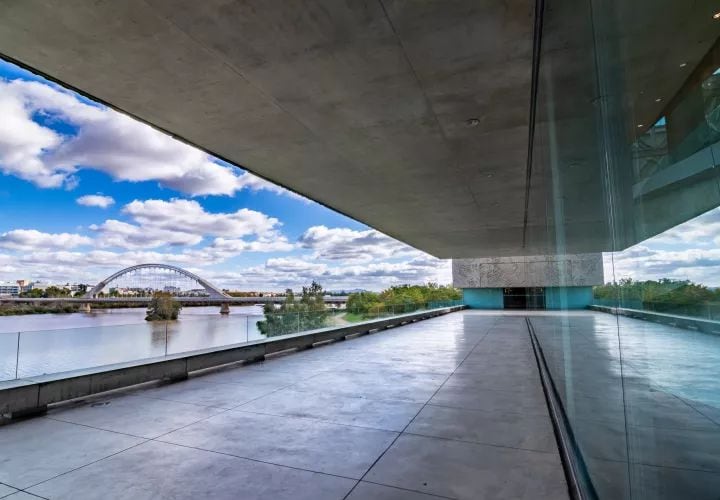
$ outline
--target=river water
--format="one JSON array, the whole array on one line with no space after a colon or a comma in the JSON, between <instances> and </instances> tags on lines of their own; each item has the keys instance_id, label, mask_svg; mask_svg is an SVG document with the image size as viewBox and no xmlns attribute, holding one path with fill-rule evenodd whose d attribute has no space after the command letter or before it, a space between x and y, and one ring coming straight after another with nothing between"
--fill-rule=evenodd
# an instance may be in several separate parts
<instances>
[{"instance_id":1,"label":"river water","mask_svg":"<svg viewBox=\"0 0 720 500\"><path fill-rule=\"evenodd\" d=\"M220 315L218 307L185 307L177 321L161 322L145 322L145 308L98 310L86 313L9 316L0 317L0 380L5 380L74 370L176 353L249 341L264 338L257 329L256 322L263 319L262 306L238 306L231 308L231 315Z\"/></svg>"}]
</instances>

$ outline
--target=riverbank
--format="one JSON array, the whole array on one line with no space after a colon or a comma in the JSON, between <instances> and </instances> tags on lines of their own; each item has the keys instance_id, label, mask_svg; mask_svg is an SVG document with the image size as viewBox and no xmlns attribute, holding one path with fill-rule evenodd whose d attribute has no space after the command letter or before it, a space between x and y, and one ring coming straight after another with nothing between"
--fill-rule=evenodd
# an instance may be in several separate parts
<instances>
[{"instance_id":1,"label":"riverbank","mask_svg":"<svg viewBox=\"0 0 720 500\"><path fill-rule=\"evenodd\" d=\"M78 304L62 304L42 305L20 304L11 304L9 305L0 305L0 316L13 316L39 314L65 314L76 313L80 311Z\"/></svg>"},{"instance_id":2,"label":"riverbank","mask_svg":"<svg viewBox=\"0 0 720 500\"><path fill-rule=\"evenodd\" d=\"M69 314L83 312L80 304L50 304L44 305L22 304L0 304L0 316L12 316L42 314ZM92 303L92 310L123 309L139 309L138 303ZM202 304L189 304L182 307L185 308L194 308L209 307ZM143 311L146 308L142 307Z\"/></svg>"}]
</instances>

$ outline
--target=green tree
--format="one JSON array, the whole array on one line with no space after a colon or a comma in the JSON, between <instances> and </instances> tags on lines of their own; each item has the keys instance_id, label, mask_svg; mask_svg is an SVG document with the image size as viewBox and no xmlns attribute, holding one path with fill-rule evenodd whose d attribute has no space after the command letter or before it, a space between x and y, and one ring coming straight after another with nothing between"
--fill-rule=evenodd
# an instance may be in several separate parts
<instances>
[{"instance_id":1,"label":"green tree","mask_svg":"<svg viewBox=\"0 0 720 500\"><path fill-rule=\"evenodd\" d=\"M44 291L41 289L37 288L33 288L28 291L20 293L20 297L36 298L40 298L44 297Z\"/></svg>"},{"instance_id":2,"label":"green tree","mask_svg":"<svg viewBox=\"0 0 720 500\"><path fill-rule=\"evenodd\" d=\"M62 297L66 297L70 295L70 290L66 288L62 288L54 286L49 286L44 292L43 297L49 298Z\"/></svg>"},{"instance_id":3,"label":"green tree","mask_svg":"<svg viewBox=\"0 0 720 500\"><path fill-rule=\"evenodd\" d=\"M451 286L442 286L435 283L429 283L424 285L405 285L393 286L379 293L367 292L353 293L348 297L347 309L349 313L370 316L386 311L397 312L411 312L424 307L430 307L451 301L462 299L462 291Z\"/></svg>"},{"instance_id":4,"label":"green tree","mask_svg":"<svg viewBox=\"0 0 720 500\"><path fill-rule=\"evenodd\" d=\"M283 303L277 309L272 303L265 303L264 308L265 319L257 322L257 327L262 334L269 337L318 328L326 327L328 312L323 298L325 294L321 285L314 281L309 287L303 287L301 297L297 298L292 290L287 289Z\"/></svg>"},{"instance_id":5,"label":"green tree","mask_svg":"<svg viewBox=\"0 0 720 500\"><path fill-rule=\"evenodd\" d=\"M146 321L171 320L176 320L182 307L178 301L174 299L170 293L158 291L154 293L147 310Z\"/></svg>"},{"instance_id":6,"label":"green tree","mask_svg":"<svg viewBox=\"0 0 720 500\"><path fill-rule=\"evenodd\" d=\"M711 290L705 286L685 280L677 280L662 278L658 280L637 281L628 278L594 287L593 292L595 298L599 299L608 305L617 305L623 307L694 316L706 316L709 311L717 309L720 301L720 292L716 290Z\"/></svg>"},{"instance_id":7,"label":"green tree","mask_svg":"<svg viewBox=\"0 0 720 500\"><path fill-rule=\"evenodd\" d=\"M368 314L370 310L375 309L383 305L378 293L372 292L360 292L358 293L354 293L349 296L346 308L349 312L356 314Z\"/></svg>"}]
</instances>

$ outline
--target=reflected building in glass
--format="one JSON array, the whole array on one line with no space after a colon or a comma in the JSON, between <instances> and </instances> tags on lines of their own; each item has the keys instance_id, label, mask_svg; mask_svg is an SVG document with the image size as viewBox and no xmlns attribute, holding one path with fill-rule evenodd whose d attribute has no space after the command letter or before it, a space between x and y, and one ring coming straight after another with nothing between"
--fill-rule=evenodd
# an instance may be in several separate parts
<instances>
[{"instance_id":1,"label":"reflected building in glass","mask_svg":"<svg viewBox=\"0 0 720 500\"><path fill-rule=\"evenodd\" d=\"M596 275L588 306L603 314L573 311L526 317L549 379L548 391L556 400L575 484L585 498L717 498L720 487L720 342L717 312L720 263L716 228L720 198L720 56L718 6L710 2L652 2L594 1L583 3L549 0L540 11L542 28L535 44L533 95L534 120L528 169L531 173L525 241L534 254L565 256L583 252L603 252L604 274ZM559 273L560 287L573 286L573 273Z\"/></svg>"}]
</instances>

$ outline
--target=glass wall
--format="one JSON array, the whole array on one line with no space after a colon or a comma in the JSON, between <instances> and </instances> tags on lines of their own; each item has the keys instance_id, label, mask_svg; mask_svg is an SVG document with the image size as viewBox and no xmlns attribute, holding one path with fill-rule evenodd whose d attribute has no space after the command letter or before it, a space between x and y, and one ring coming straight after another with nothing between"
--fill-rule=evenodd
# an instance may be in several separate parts
<instances>
[{"instance_id":1,"label":"glass wall","mask_svg":"<svg viewBox=\"0 0 720 500\"><path fill-rule=\"evenodd\" d=\"M549 0L545 2L537 82L527 246L535 253L569 254L603 249L605 284L594 287L593 310L529 316L570 431L568 440L579 485L588 498L672 498L717 499L720 493L720 207L720 31L720 5L713 2L591 0L584 2Z\"/></svg>"}]
</instances>

